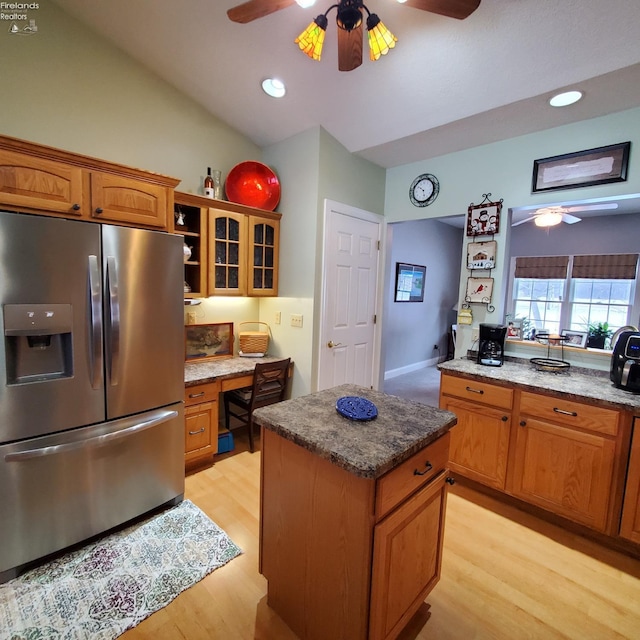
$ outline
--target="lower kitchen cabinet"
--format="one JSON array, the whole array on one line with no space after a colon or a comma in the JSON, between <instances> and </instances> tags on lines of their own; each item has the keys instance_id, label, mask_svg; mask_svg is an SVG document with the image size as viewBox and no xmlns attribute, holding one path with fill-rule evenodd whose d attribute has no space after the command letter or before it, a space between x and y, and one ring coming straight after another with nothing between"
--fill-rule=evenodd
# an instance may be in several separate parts
<instances>
[{"instance_id":1,"label":"lower kitchen cabinet","mask_svg":"<svg viewBox=\"0 0 640 640\"><path fill-rule=\"evenodd\" d=\"M373 566L369 638L394 638L398 635L438 581L440 576L446 500L446 471L443 471L415 495L406 501L374 528Z\"/></svg>"},{"instance_id":2,"label":"lower kitchen cabinet","mask_svg":"<svg viewBox=\"0 0 640 640\"><path fill-rule=\"evenodd\" d=\"M217 453L218 441L218 399L220 391L220 382L213 382L187 387L185 391L185 462L191 462L198 459L212 456Z\"/></svg>"},{"instance_id":3,"label":"lower kitchen cabinet","mask_svg":"<svg viewBox=\"0 0 640 640\"><path fill-rule=\"evenodd\" d=\"M450 469L476 481L500 490L505 488L511 421L511 408L513 400L513 391L504 387L442 375L440 407L454 413L458 418L458 424L451 430Z\"/></svg>"},{"instance_id":4,"label":"lower kitchen cabinet","mask_svg":"<svg viewBox=\"0 0 640 640\"><path fill-rule=\"evenodd\" d=\"M640 418L635 418L634 426L624 498L620 531L621 537L636 543L640 543Z\"/></svg>"},{"instance_id":5,"label":"lower kitchen cabinet","mask_svg":"<svg viewBox=\"0 0 640 640\"><path fill-rule=\"evenodd\" d=\"M302 640L391 640L397 637L439 579L443 543L449 432L378 479L356 476L268 429L262 429L260 571L268 580L268 603Z\"/></svg>"}]
</instances>

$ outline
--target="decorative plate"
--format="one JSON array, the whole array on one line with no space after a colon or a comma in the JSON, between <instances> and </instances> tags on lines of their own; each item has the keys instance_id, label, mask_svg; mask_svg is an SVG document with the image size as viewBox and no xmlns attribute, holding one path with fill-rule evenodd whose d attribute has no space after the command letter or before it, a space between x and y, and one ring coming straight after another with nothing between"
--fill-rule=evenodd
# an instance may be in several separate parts
<instances>
[{"instance_id":1,"label":"decorative plate","mask_svg":"<svg viewBox=\"0 0 640 640\"><path fill-rule=\"evenodd\" d=\"M356 396L346 396L338 399L336 403L336 410L343 416L352 420L365 421L374 419L378 414L377 407L370 401L365 398Z\"/></svg>"},{"instance_id":2,"label":"decorative plate","mask_svg":"<svg viewBox=\"0 0 640 640\"><path fill-rule=\"evenodd\" d=\"M225 186L226 195L229 201L270 211L274 210L280 199L280 186L277 176L267 165L254 161L245 161L233 167L227 176Z\"/></svg>"}]
</instances>

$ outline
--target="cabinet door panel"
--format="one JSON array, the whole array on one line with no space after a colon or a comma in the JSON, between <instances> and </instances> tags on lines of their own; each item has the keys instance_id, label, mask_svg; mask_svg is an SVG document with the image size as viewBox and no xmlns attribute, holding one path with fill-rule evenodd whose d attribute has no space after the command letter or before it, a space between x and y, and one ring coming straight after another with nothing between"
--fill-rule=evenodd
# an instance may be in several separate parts
<instances>
[{"instance_id":1,"label":"cabinet door panel","mask_svg":"<svg viewBox=\"0 0 640 640\"><path fill-rule=\"evenodd\" d=\"M585 433L557 425L533 419L527 417L525 426L518 427L516 446L513 494L530 502L598 530L605 530L615 453L615 442L600 436Z\"/></svg>"},{"instance_id":2,"label":"cabinet door panel","mask_svg":"<svg viewBox=\"0 0 640 640\"><path fill-rule=\"evenodd\" d=\"M621 536L636 543L640 543L640 418L636 418L634 422L635 423L628 469L620 530Z\"/></svg>"},{"instance_id":3,"label":"cabinet door panel","mask_svg":"<svg viewBox=\"0 0 640 640\"><path fill-rule=\"evenodd\" d=\"M168 191L166 187L151 184L125 177L93 172L91 176L91 191L92 215L96 218L101 220L126 223L138 226L159 228L166 229L169 202Z\"/></svg>"},{"instance_id":4,"label":"cabinet door panel","mask_svg":"<svg viewBox=\"0 0 640 640\"><path fill-rule=\"evenodd\" d=\"M0 150L0 203L7 206L23 209L45 211L77 216L82 216L83 195L82 172L80 168L49 160L37 158L9 151Z\"/></svg>"},{"instance_id":5,"label":"cabinet door panel","mask_svg":"<svg viewBox=\"0 0 640 640\"><path fill-rule=\"evenodd\" d=\"M408 500L375 527L369 640L379 640L387 638L395 638L417 610L439 579L440 573L446 500L445 481L446 469L429 484Z\"/></svg>"},{"instance_id":6,"label":"cabinet door panel","mask_svg":"<svg viewBox=\"0 0 640 640\"><path fill-rule=\"evenodd\" d=\"M505 485L511 418L510 412L478 405L444 396L441 400L441 407L457 415L458 423L451 431L451 439L449 459L451 469L469 478L498 489L504 489Z\"/></svg>"},{"instance_id":7,"label":"cabinet door panel","mask_svg":"<svg viewBox=\"0 0 640 640\"><path fill-rule=\"evenodd\" d=\"M247 295L247 265L246 216L242 214L209 210L209 223L210 261L208 283L210 295Z\"/></svg>"},{"instance_id":8,"label":"cabinet door panel","mask_svg":"<svg viewBox=\"0 0 640 640\"><path fill-rule=\"evenodd\" d=\"M249 296L277 296L278 276L279 220L262 219L258 216L249 216L249 255L251 259L248 289Z\"/></svg>"}]
</instances>

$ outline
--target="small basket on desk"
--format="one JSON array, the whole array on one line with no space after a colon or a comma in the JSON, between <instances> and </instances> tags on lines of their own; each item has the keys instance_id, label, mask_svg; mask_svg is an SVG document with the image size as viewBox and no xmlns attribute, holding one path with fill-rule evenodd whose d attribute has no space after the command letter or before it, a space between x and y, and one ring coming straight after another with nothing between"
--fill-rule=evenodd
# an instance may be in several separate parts
<instances>
[{"instance_id":1,"label":"small basket on desk","mask_svg":"<svg viewBox=\"0 0 640 640\"><path fill-rule=\"evenodd\" d=\"M263 322L241 322L239 325L239 346L241 354L266 354L269 345L270 333L270 329L268 324ZM265 331L241 331L240 328L246 324L263 325L267 330Z\"/></svg>"}]
</instances>

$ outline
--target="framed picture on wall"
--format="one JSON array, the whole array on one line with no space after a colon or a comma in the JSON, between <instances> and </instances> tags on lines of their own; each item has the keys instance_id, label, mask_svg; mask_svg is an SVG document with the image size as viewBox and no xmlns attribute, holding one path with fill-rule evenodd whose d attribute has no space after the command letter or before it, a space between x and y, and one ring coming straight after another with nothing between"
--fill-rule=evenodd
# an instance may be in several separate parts
<instances>
[{"instance_id":1,"label":"framed picture on wall","mask_svg":"<svg viewBox=\"0 0 640 640\"><path fill-rule=\"evenodd\" d=\"M395 302L422 302L424 299L424 293L426 270L426 266L403 263L396 263Z\"/></svg>"},{"instance_id":2,"label":"framed picture on wall","mask_svg":"<svg viewBox=\"0 0 640 640\"><path fill-rule=\"evenodd\" d=\"M467 282L466 301L471 302L490 303L491 301L494 281L493 278L486 278L468 277Z\"/></svg>"},{"instance_id":3,"label":"framed picture on wall","mask_svg":"<svg viewBox=\"0 0 640 640\"><path fill-rule=\"evenodd\" d=\"M467 220L467 236L473 236L495 234L499 232L500 214L502 206L502 202L485 202L482 204L469 206Z\"/></svg>"},{"instance_id":4,"label":"framed picture on wall","mask_svg":"<svg viewBox=\"0 0 640 640\"><path fill-rule=\"evenodd\" d=\"M495 268L497 245L497 241L489 241L485 242L472 242L467 245L467 269L473 270L476 269L491 269Z\"/></svg>"},{"instance_id":5,"label":"framed picture on wall","mask_svg":"<svg viewBox=\"0 0 640 640\"><path fill-rule=\"evenodd\" d=\"M219 323L215 324L207 324L187 325L185 328L185 361L191 361L218 358L232 357L233 353L233 323Z\"/></svg>"}]
</instances>

